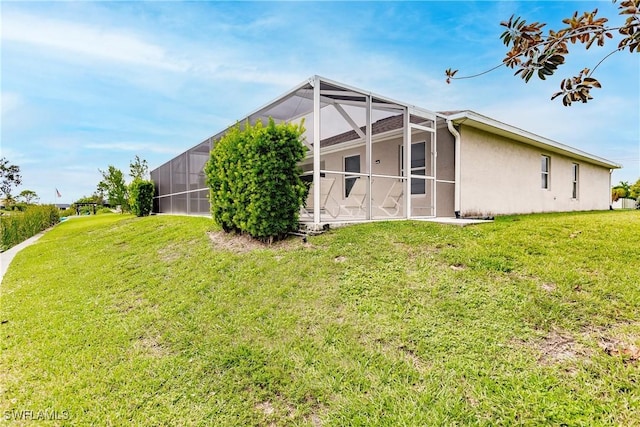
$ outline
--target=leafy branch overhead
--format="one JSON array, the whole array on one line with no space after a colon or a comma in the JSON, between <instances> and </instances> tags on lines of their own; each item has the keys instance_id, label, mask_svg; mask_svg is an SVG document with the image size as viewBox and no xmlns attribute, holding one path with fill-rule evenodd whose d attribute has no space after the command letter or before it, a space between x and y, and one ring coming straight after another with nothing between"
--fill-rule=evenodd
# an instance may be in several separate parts
<instances>
[{"instance_id":1,"label":"leafy branch overhead","mask_svg":"<svg viewBox=\"0 0 640 427\"><path fill-rule=\"evenodd\" d=\"M608 25L609 19L597 16L598 9L580 14L576 11L572 17L562 20L565 26L557 30L549 30L546 35L542 32L546 24L538 22L528 23L520 17L511 16L509 20L500 24L505 29L500 38L509 49L500 65L475 75L456 77L458 71L450 68L445 71L447 84L456 79L473 78L487 73L503 65L516 71L514 75L518 75L527 83L534 75L543 80L555 73L559 67L565 63L565 58L569 53L569 45L582 44L587 50L595 44L599 47L604 47L606 39L612 39L616 31L621 38L616 48L601 59L593 69L584 68L574 76L563 79L560 84L560 91L554 93L551 99L561 97L564 105L569 106L574 102L585 103L592 99L591 89L601 87L600 83L593 75L600 64L614 53L627 50L631 53L640 53L640 0L625 0L618 4L619 15L626 16L625 22L618 26Z\"/></svg>"}]
</instances>

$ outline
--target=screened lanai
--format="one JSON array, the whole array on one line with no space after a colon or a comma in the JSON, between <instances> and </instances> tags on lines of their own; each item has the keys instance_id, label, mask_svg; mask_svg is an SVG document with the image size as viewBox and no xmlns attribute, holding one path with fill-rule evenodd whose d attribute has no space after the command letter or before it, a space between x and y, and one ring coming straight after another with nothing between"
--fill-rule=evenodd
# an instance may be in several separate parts
<instances>
[{"instance_id":1,"label":"screened lanai","mask_svg":"<svg viewBox=\"0 0 640 427\"><path fill-rule=\"evenodd\" d=\"M329 223L364 221L381 219L433 217L443 209L436 206L438 200L448 205L453 199L453 144L447 139L444 143L452 148L444 150L442 158L437 158L437 119L435 113L399 102L317 76L314 76L282 96L239 121L240 126L248 120L252 123L272 118L277 122L304 122L305 132L302 140L309 151L301 164L304 179L310 186L309 196L300 214L300 221L314 227ZM226 130L208 139L153 171L152 178L156 184L155 212L207 215L209 210L203 167L215 142L225 134ZM440 191L443 197L435 197ZM444 172L438 174L438 167Z\"/></svg>"}]
</instances>

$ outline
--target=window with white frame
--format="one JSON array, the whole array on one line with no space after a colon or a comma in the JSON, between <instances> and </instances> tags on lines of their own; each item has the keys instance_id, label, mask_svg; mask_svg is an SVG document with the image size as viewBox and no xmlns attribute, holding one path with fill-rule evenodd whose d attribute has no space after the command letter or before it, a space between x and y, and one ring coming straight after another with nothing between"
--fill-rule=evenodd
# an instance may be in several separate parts
<instances>
[{"instance_id":1,"label":"window with white frame","mask_svg":"<svg viewBox=\"0 0 640 427\"><path fill-rule=\"evenodd\" d=\"M550 157L542 154L541 159L541 189L550 189Z\"/></svg>"},{"instance_id":2,"label":"window with white frame","mask_svg":"<svg viewBox=\"0 0 640 427\"><path fill-rule=\"evenodd\" d=\"M578 199L578 188L579 170L579 166L577 163L573 163L572 166L572 198L574 199Z\"/></svg>"},{"instance_id":3,"label":"window with white frame","mask_svg":"<svg viewBox=\"0 0 640 427\"><path fill-rule=\"evenodd\" d=\"M360 155L353 155L344 157L344 172L346 173L344 177L344 194L345 198L349 196L350 192L359 176L348 175L351 173L360 173Z\"/></svg>"},{"instance_id":4,"label":"window with white frame","mask_svg":"<svg viewBox=\"0 0 640 427\"><path fill-rule=\"evenodd\" d=\"M411 169L410 173L414 175L426 175L426 141L411 143ZM411 179L411 194L414 195L426 194L426 180L417 178ZM403 146L400 146L399 154L400 160L400 176L404 176L404 157Z\"/></svg>"}]
</instances>

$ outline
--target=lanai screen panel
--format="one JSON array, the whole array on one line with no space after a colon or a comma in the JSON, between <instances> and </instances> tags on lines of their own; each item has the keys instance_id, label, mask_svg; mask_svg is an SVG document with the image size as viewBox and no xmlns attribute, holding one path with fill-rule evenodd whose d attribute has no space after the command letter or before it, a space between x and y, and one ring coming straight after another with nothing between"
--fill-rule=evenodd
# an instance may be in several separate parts
<instances>
[{"instance_id":1,"label":"lanai screen panel","mask_svg":"<svg viewBox=\"0 0 640 427\"><path fill-rule=\"evenodd\" d=\"M207 188L204 167L210 156L210 144L207 142L202 143L188 151L188 162L189 184L189 190L201 190Z\"/></svg>"},{"instance_id":2,"label":"lanai screen panel","mask_svg":"<svg viewBox=\"0 0 640 427\"><path fill-rule=\"evenodd\" d=\"M410 216L415 218L436 216L436 157L437 149L435 116L427 112L412 108L410 119L411 158L408 163L412 166L408 169L411 184Z\"/></svg>"},{"instance_id":3,"label":"lanai screen panel","mask_svg":"<svg viewBox=\"0 0 640 427\"><path fill-rule=\"evenodd\" d=\"M258 120L266 123L270 117L277 122L304 123L305 131L303 141L308 150L304 163L305 179L311 183L316 172L323 179L317 187L322 194L322 206L318 207L321 222L349 221L415 215L414 209L407 210L409 179L423 179L428 188L435 172L402 170L402 147L409 146L408 122L415 123L424 128L434 128L435 114L414 110L408 119L409 106L315 76L281 97L257 110L238 122L241 127L248 121L254 125ZM226 129L152 172L152 178L156 182L157 196L154 204L159 212L201 214L209 214L208 190L203 170L212 145L226 133ZM315 143L320 147L319 171L313 171ZM314 113L314 87L319 84L319 110ZM428 142L429 150L435 150L435 136ZM314 128L319 128L319 140L314 142ZM425 162L431 161L431 154L425 154ZM307 216L313 221L318 219L312 214ZM314 123L314 116L320 123Z\"/></svg>"},{"instance_id":4,"label":"lanai screen panel","mask_svg":"<svg viewBox=\"0 0 640 427\"><path fill-rule=\"evenodd\" d=\"M321 82L320 89L321 110L320 115L320 148L322 175L325 179L323 185L331 188L327 209L321 212L321 222L346 221L359 221L382 217L404 217L404 209L401 201L404 182L399 169L398 149L403 140L402 135L405 107L354 89L342 87L334 83ZM313 160L310 152L309 161Z\"/></svg>"},{"instance_id":5,"label":"lanai screen panel","mask_svg":"<svg viewBox=\"0 0 640 427\"><path fill-rule=\"evenodd\" d=\"M155 183L156 195L154 199L154 211L160 213L205 215L209 213L209 204L204 167L210 156L210 141L205 141L161 166L151 172L151 178Z\"/></svg>"}]
</instances>

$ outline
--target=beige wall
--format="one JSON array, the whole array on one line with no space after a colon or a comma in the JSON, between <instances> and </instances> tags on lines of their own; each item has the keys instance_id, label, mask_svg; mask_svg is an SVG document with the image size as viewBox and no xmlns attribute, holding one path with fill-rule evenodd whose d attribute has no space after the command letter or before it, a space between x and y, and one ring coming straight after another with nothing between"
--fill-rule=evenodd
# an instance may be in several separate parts
<instances>
[{"instance_id":1,"label":"beige wall","mask_svg":"<svg viewBox=\"0 0 640 427\"><path fill-rule=\"evenodd\" d=\"M440 180L455 181L455 140L447 128L438 128L437 133L437 179Z\"/></svg>"},{"instance_id":2,"label":"beige wall","mask_svg":"<svg viewBox=\"0 0 640 427\"><path fill-rule=\"evenodd\" d=\"M507 214L559 211L592 210L604 210L609 208L609 169L597 166L581 161L533 147L469 127L461 126L461 215L466 216L481 216ZM548 190L541 188L541 155L550 156L550 186ZM572 163L579 163L579 193L577 199L572 199Z\"/></svg>"},{"instance_id":3,"label":"beige wall","mask_svg":"<svg viewBox=\"0 0 640 427\"><path fill-rule=\"evenodd\" d=\"M437 180L451 181L455 181L455 140L447 128L438 128L437 133ZM454 183L436 182L436 196L437 200L436 207L436 216L441 217L452 217L455 215L454 208L454 192L455 188Z\"/></svg>"}]
</instances>

